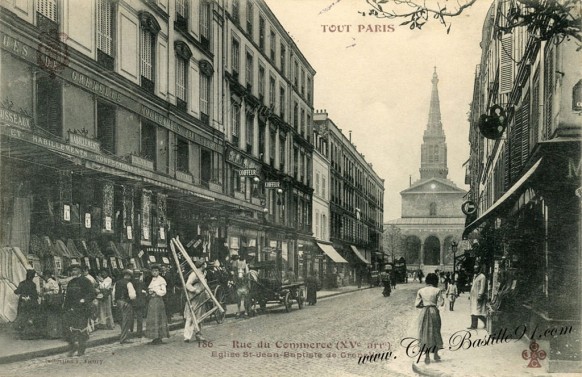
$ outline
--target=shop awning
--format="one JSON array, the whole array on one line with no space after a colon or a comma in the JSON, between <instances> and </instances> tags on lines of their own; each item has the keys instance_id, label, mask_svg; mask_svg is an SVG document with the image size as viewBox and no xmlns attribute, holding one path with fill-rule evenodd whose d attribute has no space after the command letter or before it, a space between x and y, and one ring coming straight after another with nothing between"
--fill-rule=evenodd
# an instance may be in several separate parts
<instances>
[{"instance_id":1,"label":"shop awning","mask_svg":"<svg viewBox=\"0 0 582 377\"><path fill-rule=\"evenodd\" d=\"M330 245L317 242L317 244L322 251L327 255L336 263L349 263Z\"/></svg>"},{"instance_id":2,"label":"shop awning","mask_svg":"<svg viewBox=\"0 0 582 377\"><path fill-rule=\"evenodd\" d=\"M520 194L526 187L525 183L527 182L536 171L542 162L542 157L517 181L517 182L488 209L478 218L468 225L463 232L463 238L465 238L469 233L493 215L499 212L502 208L512 204L510 199Z\"/></svg>"},{"instance_id":3,"label":"shop awning","mask_svg":"<svg viewBox=\"0 0 582 377\"><path fill-rule=\"evenodd\" d=\"M371 264L371 262L367 260L366 259L359 250L358 248L353 245L350 245L351 248L354 253L363 263L367 264Z\"/></svg>"}]
</instances>

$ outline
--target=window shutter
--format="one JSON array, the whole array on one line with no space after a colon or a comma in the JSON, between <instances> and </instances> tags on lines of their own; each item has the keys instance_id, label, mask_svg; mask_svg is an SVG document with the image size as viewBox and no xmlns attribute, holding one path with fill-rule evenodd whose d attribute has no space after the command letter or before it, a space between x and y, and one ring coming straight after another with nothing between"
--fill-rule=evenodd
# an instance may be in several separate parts
<instances>
[{"instance_id":1,"label":"window shutter","mask_svg":"<svg viewBox=\"0 0 582 377\"><path fill-rule=\"evenodd\" d=\"M513 51L513 34L508 34L503 36L501 40L500 63L500 78L499 80L500 84L499 88L500 90L500 94L506 94L512 91L513 85L513 72L514 64L512 59Z\"/></svg>"},{"instance_id":2,"label":"window shutter","mask_svg":"<svg viewBox=\"0 0 582 377\"><path fill-rule=\"evenodd\" d=\"M553 114L552 104L555 81L554 56L554 44L548 42L546 45L544 73L544 108L543 106L544 114L544 132L543 134L545 139L549 138L552 128L552 122Z\"/></svg>"}]
</instances>

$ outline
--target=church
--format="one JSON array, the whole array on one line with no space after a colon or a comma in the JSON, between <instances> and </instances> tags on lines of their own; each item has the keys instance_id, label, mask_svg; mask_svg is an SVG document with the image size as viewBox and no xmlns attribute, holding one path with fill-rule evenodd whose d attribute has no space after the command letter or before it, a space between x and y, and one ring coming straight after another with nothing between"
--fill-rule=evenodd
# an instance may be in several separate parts
<instances>
[{"instance_id":1,"label":"church","mask_svg":"<svg viewBox=\"0 0 582 377\"><path fill-rule=\"evenodd\" d=\"M401 218L387 222L384 227L384 232L390 232L391 225L399 228L403 237L403 244L400 249L395 251L395 259L405 257L408 270L420 268L426 274L437 269L444 271L452 271L454 258L451 243L460 243L465 223L465 217L460 209L467 191L461 189L448 178L446 137L442 126L438 88L438 77L435 66L432 81L432 89L427 127L424 132L421 154L420 179L412 184L406 189L400 192L402 201Z\"/></svg>"}]
</instances>

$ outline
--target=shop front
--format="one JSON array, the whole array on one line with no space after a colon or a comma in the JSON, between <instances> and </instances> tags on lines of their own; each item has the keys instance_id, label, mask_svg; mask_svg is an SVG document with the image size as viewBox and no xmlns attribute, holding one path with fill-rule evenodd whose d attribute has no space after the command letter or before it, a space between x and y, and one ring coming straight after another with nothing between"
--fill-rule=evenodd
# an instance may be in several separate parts
<instances>
[{"instance_id":1,"label":"shop front","mask_svg":"<svg viewBox=\"0 0 582 377\"><path fill-rule=\"evenodd\" d=\"M549 371L563 371L580 369L581 351L580 335L581 301L580 233L581 189L580 140L557 138L540 144L536 154L538 158L525 174L488 210L466 228L465 237L479 226L479 241L474 254L478 262L484 262L488 265L489 289L489 333L505 328L511 331L518 329L528 329L525 335L532 340L534 328L543 334L543 339L534 339L549 346Z\"/></svg>"}]
</instances>

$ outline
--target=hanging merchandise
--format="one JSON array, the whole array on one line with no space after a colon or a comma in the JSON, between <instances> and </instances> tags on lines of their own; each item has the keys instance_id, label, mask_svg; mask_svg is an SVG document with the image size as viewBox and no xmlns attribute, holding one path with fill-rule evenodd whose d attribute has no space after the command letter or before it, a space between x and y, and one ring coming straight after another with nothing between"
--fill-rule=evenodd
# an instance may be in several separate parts
<instances>
[{"instance_id":1,"label":"hanging merchandise","mask_svg":"<svg viewBox=\"0 0 582 377\"><path fill-rule=\"evenodd\" d=\"M142 190L141 211L141 238L142 244L151 244L150 232L151 228L151 202L152 192L148 190Z\"/></svg>"},{"instance_id":2,"label":"hanging merchandise","mask_svg":"<svg viewBox=\"0 0 582 377\"><path fill-rule=\"evenodd\" d=\"M157 227L159 230L157 236L157 242L158 246L162 247L167 245L165 234L165 230L167 226L167 195L159 193L156 196L156 211L157 217L156 219Z\"/></svg>"},{"instance_id":3,"label":"hanging merchandise","mask_svg":"<svg viewBox=\"0 0 582 377\"><path fill-rule=\"evenodd\" d=\"M71 215L72 193L72 173L69 171L59 171L58 180L59 178L59 206L61 209L59 217L61 221L69 223L71 222Z\"/></svg>"},{"instance_id":4,"label":"hanging merchandise","mask_svg":"<svg viewBox=\"0 0 582 377\"><path fill-rule=\"evenodd\" d=\"M103 221L102 225L102 229L104 232L111 233L113 232L113 226L114 204L114 188L113 184L109 182L105 182L102 189L103 193L102 206L102 217Z\"/></svg>"},{"instance_id":5,"label":"hanging merchandise","mask_svg":"<svg viewBox=\"0 0 582 377\"><path fill-rule=\"evenodd\" d=\"M129 240L133 240L134 216L134 190L130 187L126 186L122 186L122 203L123 209L122 213L123 217L123 223L124 235L125 239Z\"/></svg>"}]
</instances>

